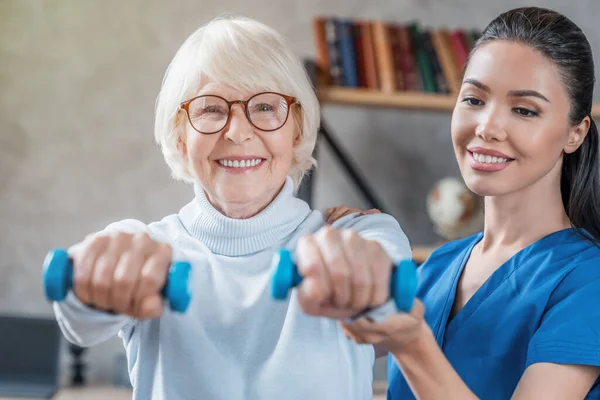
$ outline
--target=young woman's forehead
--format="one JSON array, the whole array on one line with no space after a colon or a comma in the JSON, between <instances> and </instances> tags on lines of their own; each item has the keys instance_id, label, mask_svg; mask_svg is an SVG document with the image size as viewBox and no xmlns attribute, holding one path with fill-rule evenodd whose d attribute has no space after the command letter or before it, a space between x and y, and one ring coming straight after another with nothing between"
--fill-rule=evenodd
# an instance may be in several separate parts
<instances>
[{"instance_id":1,"label":"young woman's forehead","mask_svg":"<svg viewBox=\"0 0 600 400\"><path fill-rule=\"evenodd\" d=\"M531 47L512 42L496 41L485 45L475 51L472 56L465 72L465 78L470 78L478 80L492 89L496 88L500 90L533 90L551 92L561 88L562 83L557 69L553 62Z\"/></svg>"}]
</instances>

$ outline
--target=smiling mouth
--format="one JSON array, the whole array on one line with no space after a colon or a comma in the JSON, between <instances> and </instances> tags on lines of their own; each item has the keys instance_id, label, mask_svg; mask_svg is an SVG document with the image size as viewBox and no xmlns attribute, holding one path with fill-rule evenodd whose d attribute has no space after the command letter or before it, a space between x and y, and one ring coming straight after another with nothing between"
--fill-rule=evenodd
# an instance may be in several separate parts
<instances>
[{"instance_id":1,"label":"smiling mouth","mask_svg":"<svg viewBox=\"0 0 600 400\"><path fill-rule=\"evenodd\" d=\"M497 157L495 156L485 155L473 152L470 152L474 160L475 160L480 163L487 164L499 164L506 163L512 161L512 159L508 158Z\"/></svg>"},{"instance_id":2,"label":"smiling mouth","mask_svg":"<svg viewBox=\"0 0 600 400\"><path fill-rule=\"evenodd\" d=\"M221 159L217 161L221 166L229 168L249 168L256 167L262 164L265 160L261 158L255 158L257 159L239 160L233 160Z\"/></svg>"}]
</instances>

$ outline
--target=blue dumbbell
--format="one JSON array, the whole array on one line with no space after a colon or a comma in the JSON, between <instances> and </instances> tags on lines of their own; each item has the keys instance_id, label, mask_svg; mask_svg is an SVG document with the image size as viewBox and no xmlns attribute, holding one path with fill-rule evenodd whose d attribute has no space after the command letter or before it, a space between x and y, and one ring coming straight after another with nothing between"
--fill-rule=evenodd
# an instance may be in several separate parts
<instances>
[{"instance_id":1,"label":"blue dumbbell","mask_svg":"<svg viewBox=\"0 0 600 400\"><path fill-rule=\"evenodd\" d=\"M73 263L66 250L62 249L54 249L48 253L44 261L43 274L43 284L46 298L52 301L60 302L64 300L68 292L73 286ZM162 296L168 300L171 310L178 312L185 312L189 305L191 298L188 288L188 279L190 274L191 266L188 262L182 261L172 262L169 272L167 282L161 292Z\"/></svg>"},{"instance_id":2,"label":"blue dumbbell","mask_svg":"<svg viewBox=\"0 0 600 400\"><path fill-rule=\"evenodd\" d=\"M404 312L409 312L412 308L413 302L416 295L417 280L416 273L416 263L411 260L403 260L392 271L390 282L390 293L398 310ZM291 253L285 249L280 249L275 255L273 259L273 264L274 270L271 282L271 295L276 299L285 299L292 288L298 286L302 280L297 268L292 259Z\"/></svg>"}]
</instances>

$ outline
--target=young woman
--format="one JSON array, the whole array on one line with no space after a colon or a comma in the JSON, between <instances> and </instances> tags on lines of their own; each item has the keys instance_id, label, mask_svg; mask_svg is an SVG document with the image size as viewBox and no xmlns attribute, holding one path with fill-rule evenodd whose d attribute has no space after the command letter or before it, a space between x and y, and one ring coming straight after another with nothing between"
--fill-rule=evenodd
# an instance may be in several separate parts
<instances>
[{"instance_id":1,"label":"young woman","mask_svg":"<svg viewBox=\"0 0 600 400\"><path fill-rule=\"evenodd\" d=\"M453 146L463 179L470 189L485 198L485 225L482 233L441 246L420 268L418 298L411 314L395 315L379 325L364 319L344 327L346 334L358 343L370 343L390 353L388 399L466 399L479 397L487 399L567 399L600 398L600 218L600 197L598 132L591 115L594 80L594 66L590 45L580 28L563 15L547 9L528 7L505 12L490 23L472 50L464 74L451 125ZM340 208L329 211L331 221L353 210Z\"/></svg>"}]
</instances>

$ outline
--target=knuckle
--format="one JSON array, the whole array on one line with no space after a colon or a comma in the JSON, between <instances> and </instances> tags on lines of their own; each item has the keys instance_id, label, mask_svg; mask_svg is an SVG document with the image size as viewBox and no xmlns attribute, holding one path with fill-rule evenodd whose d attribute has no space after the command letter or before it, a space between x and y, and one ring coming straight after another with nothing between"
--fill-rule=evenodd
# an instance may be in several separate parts
<instances>
[{"instance_id":1,"label":"knuckle","mask_svg":"<svg viewBox=\"0 0 600 400\"><path fill-rule=\"evenodd\" d=\"M337 238L339 233L337 229L331 226L327 226L322 229L322 235L321 233L322 238L326 241L331 241Z\"/></svg>"},{"instance_id":2,"label":"knuckle","mask_svg":"<svg viewBox=\"0 0 600 400\"><path fill-rule=\"evenodd\" d=\"M344 229L342 230L341 230L340 234L343 240L347 242L354 240L357 236L356 232L350 229Z\"/></svg>"},{"instance_id":3,"label":"knuckle","mask_svg":"<svg viewBox=\"0 0 600 400\"><path fill-rule=\"evenodd\" d=\"M332 270L339 269L343 269L343 270L347 269L346 266L346 260L345 255L337 252L336 253L331 255L328 260L328 264L330 265L330 269Z\"/></svg>"},{"instance_id":4,"label":"knuckle","mask_svg":"<svg viewBox=\"0 0 600 400\"><path fill-rule=\"evenodd\" d=\"M100 293L104 293L108 291L110 286L110 282L102 276L99 276L92 279L92 285L94 292Z\"/></svg>"},{"instance_id":5,"label":"knuckle","mask_svg":"<svg viewBox=\"0 0 600 400\"><path fill-rule=\"evenodd\" d=\"M374 291L373 297L371 303L372 306L378 306L384 304L386 301L388 296L387 291L384 287L379 287L378 289Z\"/></svg>"},{"instance_id":6,"label":"knuckle","mask_svg":"<svg viewBox=\"0 0 600 400\"><path fill-rule=\"evenodd\" d=\"M331 277L333 282L337 284L345 283L348 279L350 275L348 269L344 268L333 268L330 272Z\"/></svg>"},{"instance_id":7,"label":"knuckle","mask_svg":"<svg viewBox=\"0 0 600 400\"><path fill-rule=\"evenodd\" d=\"M305 275L315 275L319 272L320 267L319 263L314 260L312 260L305 263L303 263L303 267L302 269Z\"/></svg>"},{"instance_id":8,"label":"knuckle","mask_svg":"<svg viewBox=\"0 0 600 400\"><path fill-rule=\"evenodd\" d=\"M74 274L73 280L76 290L81 291L81 289L86 289L90 282L90 278L88 274Z\"/></svg>"},{"instance_id":9,"label":"knuckle","mask_svg":"<svg viewBox=\"0 0 600 400\"><path fill-rule=\"evenodd\" d=\"M129 239L130 235L130 234L124 232L118 231L117 232L113 232L110 236L113 241L120 242L124 241Z\"/></svg>"},{"instance_id":10,"label":"knuckle","mask_svg":"<svg viewBox=\"0 0 600 400\"><path fill-rule=\"evenodd\" d=\"M172 247L168 244L163 242L159 242L161 243L158 243L156 249L156 253L157 255L165 258L166 259L170 259L172 255Z\"/></svg>"},{"instance_id":11,"label":"knuckle","mask_svg":"<svg viewBox=\"0 0 600 400\"><path fill-rule=\"evenodd\" d=\"M369 240L365 242L367 242L367 245L369 249L372 254L379 254L382 250L383 252L383 248L380 243L374 240Z\"/></svg>"},{"instance_id":12,"label":"knuckle","mask_svg":"<svg viewBox=\"0 0 600 400\"><path fill-rule=\"evenodd\" d=\"M132 288L135 284L135 278L129 275L123 274L122 274L115 277L114 282L117 294L119 292L128 290Z\"/></svg>"},{"instance_id":13,"label":"knuckle","mask_svg":"<svg viewBox=\"0 0 600 400\"><path fill-rule=\"evenodd\" d=\"M354 285L359 289L367 289L370 285L367 275L365 273L359 272L354 275Z\"/></svg>"},{"instance_id":14,"label":"knuckle","mask_svg":"<svg viewBox=\"0 0 600 400\"><path fill-rule=\"evenodd\" d=\"M153 243L153 241L147 232L138 232L133 235L133 240L138 247L142 248L146 248L150 247Z\"/></svg>"},{"instance_id":15,"label":"knuckle","mask_svg":"<svg viewBox=\"0 0 600 400\"><path fill-rule=\"evenodd\" d=\"M109 238L108 236L102 235L92 235L88 240L88 245L86 246L88 251L102 247L108 242Z\"/></svg>"},{"instance_id":16,"label":"knuckle","mask_svg":"<svg viewBox=\"0 0 600 400\"><path fill-rule=\"evenodd\" d=\"M343 241L349 245L349 247L354 248L360 245L362 240L363 240L361 236L357 233L355 231L351 230L348 229L343 232Z\"/></svg>"},{"instance_id":17,"label":"knuckle","mask_svg":"<svg viewBox=\"0 0 600 400\"><path fill-rule=\"evenodd\" d=\"M316 316L318 313L318 308L314 303L313 299L303 295L299 295L298 298L298 302L301 309L304 314Z\"/></svg>"},{"instance_id":18,"label":"knuckle","mask_svg":"<svg viewBox=\"0 0 600 400\"><path fill-rule=\"evenodd\" d=\"M161 285L163 280L157 273L153 271L148 271L150 272L143 271L142 274L141 279L144 285L145 285L150 288L154 289L158 289Z\"/></svg>"},{"instance_id":19,"label":"knuckle","mask_svg":"<svg viewBox=\"0 0 600 400\"><path fill-rule=\"evenodd\" d=\"M297 244L297 249L302 249L307 247L309 239L309 237L310 236L306 235L299 238Z\"/></svg>"}]
</instances>

